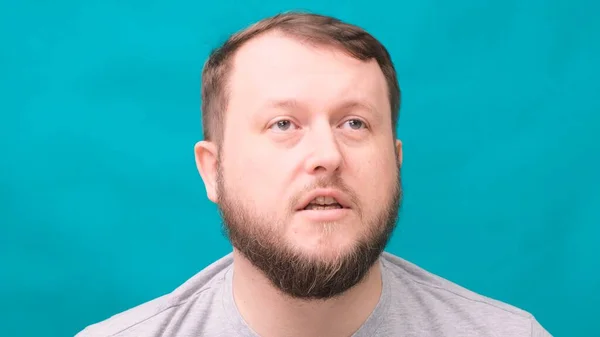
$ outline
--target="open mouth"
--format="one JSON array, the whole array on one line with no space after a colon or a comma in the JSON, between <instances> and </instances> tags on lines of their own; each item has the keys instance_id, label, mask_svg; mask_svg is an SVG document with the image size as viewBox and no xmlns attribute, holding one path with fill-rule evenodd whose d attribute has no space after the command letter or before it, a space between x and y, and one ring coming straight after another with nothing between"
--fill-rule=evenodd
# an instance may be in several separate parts
<instances>
[{"instance_id":1,"label":"open mouth","mask_svg":"<svg viewBox=\"0 0 600 337\"><path fill-rule=\"evenodd\" d=\"M330 197L319 196L314 199L305 207L301 210L328 210L341 209L345 208L334 198Z\"/></svg>"}]
</instances>

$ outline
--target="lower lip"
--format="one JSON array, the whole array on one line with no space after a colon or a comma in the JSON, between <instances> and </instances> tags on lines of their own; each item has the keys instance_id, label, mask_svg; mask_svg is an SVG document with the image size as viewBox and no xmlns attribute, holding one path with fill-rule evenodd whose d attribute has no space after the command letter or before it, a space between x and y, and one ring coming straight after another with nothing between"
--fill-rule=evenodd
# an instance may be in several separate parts
<instances>
[{"instance_id":1,"label":"lower lip","mask_svg":"<svg viewBox=\"0 0 600 337\"><path fill-rule=\"evenodd\" d=\"M318 222L325 222L338 221L349 215L351 210L347 208L336 208L338 209L316 210L302 210L298 211L298 214L306 218L311 221Z\"/></svg>"}]
</instances>

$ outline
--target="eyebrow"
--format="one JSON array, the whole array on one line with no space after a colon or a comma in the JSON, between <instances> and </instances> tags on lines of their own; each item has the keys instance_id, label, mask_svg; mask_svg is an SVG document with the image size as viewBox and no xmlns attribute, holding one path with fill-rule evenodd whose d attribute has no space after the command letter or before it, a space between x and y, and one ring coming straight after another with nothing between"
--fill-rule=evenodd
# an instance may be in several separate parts
<instances>
[{"instance_id":1,"label":"eyebrow","mask_svg":"<svg viewBox=\"0 0 600 337\"><path fill-rule=\"evenodd\" d=\"M283 100L270 100L262 107L265 108L274 108L278 109L291 110L298 109L301 105L297 100L293 99L285 99Z\"/></svg>"}]
</instances>

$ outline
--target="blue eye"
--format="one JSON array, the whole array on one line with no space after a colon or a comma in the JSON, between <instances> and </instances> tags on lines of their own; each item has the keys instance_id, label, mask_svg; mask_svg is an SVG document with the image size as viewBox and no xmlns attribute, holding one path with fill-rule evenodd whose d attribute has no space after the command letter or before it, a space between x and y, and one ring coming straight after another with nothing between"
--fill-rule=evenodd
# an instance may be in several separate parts
<instances>
[{"instance_id":1,"label":"blue eye","mask_svg":"<svg viewBox=\"0 0 600 337\"><path fill-rule=\"evenodd\" d=\"M351 119L347 121L343 124L347 124L351 129L358 130L362 128L366 128L366 126L364 122L358 119Z\"/></svg>"},{"instance_id":2,"label":"blue eye","mask_svg":"<svg viewBox=\"0 0 600 337\"><path fill-rule=\"evenodd\" d=\"M289 120L287 120L283 119L285 120L280 120L272 124L270 128L273 129L273 127L275 131L287 131L291 128L293 128L296 126Z\"/></svg>"}]
</instances>

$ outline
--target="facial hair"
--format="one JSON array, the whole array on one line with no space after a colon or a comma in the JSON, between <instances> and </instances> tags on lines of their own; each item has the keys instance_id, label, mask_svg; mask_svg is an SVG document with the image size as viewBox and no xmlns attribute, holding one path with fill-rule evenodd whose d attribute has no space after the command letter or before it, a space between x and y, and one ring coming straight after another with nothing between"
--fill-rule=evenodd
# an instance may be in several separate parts
<instances>
[{"instance_id":1,"label":"facial hair","mask_svg":"<svg viewBox=\"0 0 600 337\"><path fill-rule=\"evenodd\" d=\"M374 216L367 218L362 217L364 225L368 230L359 238L351 249L340 253L335 258L326 259L308 255L287 245L284 237L277 230L283 228L280 220L257 214L234 196L226 186L221 167L219 162L217 184L219 200L218 206L223 222L223 232L237 250L268 278L271 284L283 294L295 299L312 300L323 300L333 298L340 295L362 281L371 268L378 260L388 243L396 226L402 199L401 174L398 166L395 184L387 190L389 197L387 203L383 205ZM344 191L351 192L339 177L319 181L312 189L320 187L336 188Z\"/></svg>"}]
</instances>

